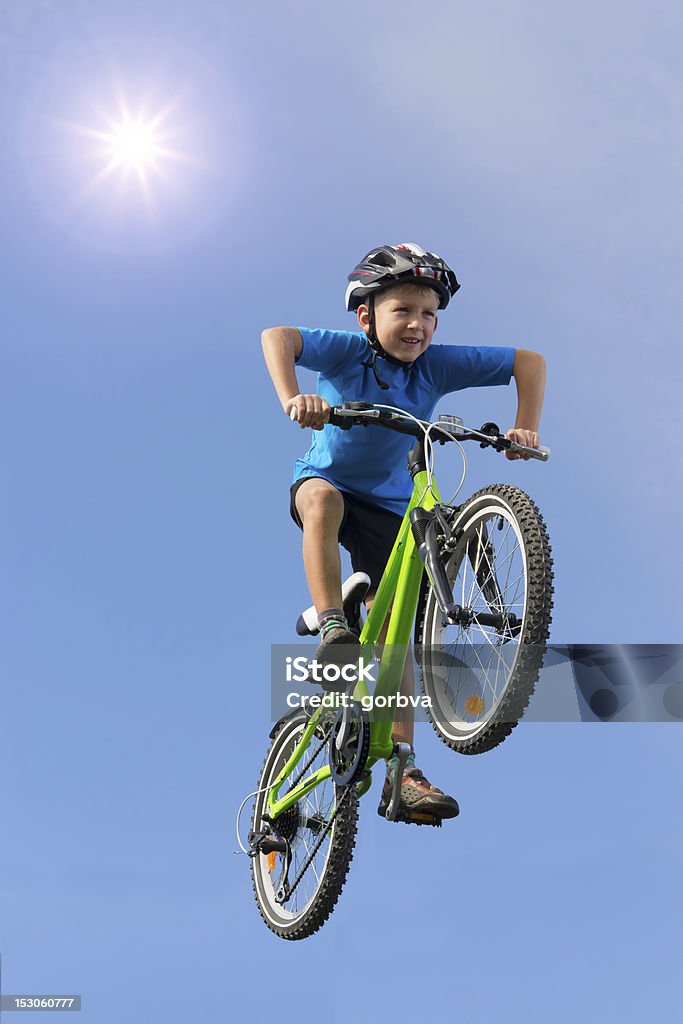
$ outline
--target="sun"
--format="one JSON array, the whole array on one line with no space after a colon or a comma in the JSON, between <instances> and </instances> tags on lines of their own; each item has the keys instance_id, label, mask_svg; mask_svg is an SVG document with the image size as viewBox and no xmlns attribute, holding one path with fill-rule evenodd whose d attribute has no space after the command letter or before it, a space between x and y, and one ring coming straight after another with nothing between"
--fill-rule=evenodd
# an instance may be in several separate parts
<instances>
[{"instance_id":1,"label":"sun","mask_svg":"<svg viewBox=\"0 0 683 1024\"><path fill-rule=\"evenodd\" d=\"M149 99L142 99L137 105L119 95L117 112L98 111L99 125L79 125L66 123L66 127L81 137L87 145L82 154L88 164L93 167L94 173L83 185L82 191L84 196L100 190L107 185L114 185L121 196L136 185L147 206L151 207L153 190L164 182L169 186L174 178L172 164L193 162L186 152L178 148L178 141L184 133L175 121L175 102L151 113Z\"/></svg>"},{"instance_id":2,"label":"sun","mask_svg":"<svg viewBox=\"0 0 683 1024\"><path fill-rule=\"evenodd\" d=\"M125 102L121 100L118 118L106 117L106 129L92 130L88 133L98 141L97 155L101 161L100 180L106 179L118 171L126 178L133 172L145 192L151 175L162 175L169 162L183 159L183 154L170 147L173 133L168 122L170 107L150 118L143 111L134 114Z\"/></svg>"},{"instance_id":3,"label":"sun","mask_svg":"<svg viewBox=\"0 0 683 1024\"><path fill-rule=\"evenodd\" d=\"M103 140L113 167L132 169L140 174L147 168L153 168L167 153L162 135L158 132L158 126L153 122L132 119L127 115Z\"/></svg>"}]
</instances>

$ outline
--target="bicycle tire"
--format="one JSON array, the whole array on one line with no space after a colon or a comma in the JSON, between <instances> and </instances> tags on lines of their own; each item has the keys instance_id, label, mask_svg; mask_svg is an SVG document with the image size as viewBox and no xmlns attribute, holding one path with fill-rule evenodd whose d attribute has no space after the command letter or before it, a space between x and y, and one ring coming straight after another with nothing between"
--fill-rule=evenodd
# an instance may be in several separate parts
<instances>
[{"instance_id":1,"label":"bicycle tire","mask_svg":"<svg viewBox=\"0 0 683 1024\"><path fill-rule=\"evenodd\" d=\"M292 846L298 841L304 852L302 859L318 837L304 824L311 820L311 812L324 815L336 812L332 826L321 847L325 852L315 871L307 868L309 887L314 876L313 890L308 897L297 888L293 896L293 908L276 903L277 880L273 877L279 861L282 869L281 854L271 855L270 865L267 854L257 853L251 860L253 890L260 913L266 925L280 937L290 940L300 940L313 934L325 923L335 906L342 891L353 855L358 823L358 795L355 786L339 787L329 780L318 786L294 807L288 823L288 834L293 835ZM257 788L261 791L275 778L290 756L308 721L306 714L302 711L280 723L266 756ZM252 817L252 831L260 831L264 826L263 817L268 791L257 794ZM289 873L290 883L295 877L295 859ZM324 761L328 753L326 745L321 752ZM272 824L276 831L279 818ZM307 843L306 832L312 842Z\"/></svg>"},{"instance_id":2,"label":"bicycle tire","mask_svg":"<svg viewBox=\"0 0 683 1024\"><path fill-rule=\"evenodd\" d=\"M445 563L449 582L454 585L454 601L477 612L499 610L503 618L509 617L512 604L518 608L516 626L483 627L475 621L468 626L445 625L432 587L425 573L416 617L415 640L423 693L431 700L426 712L440 740L460 754L478 754L493 749L509 736L527 707L541 670L551 623L553 599L553 575L551 549L545 524L537 506L527 494L513 485L495 484L479 490L460 508L452 525L452 535L456 548ZM510 549L502 558L509 576L511 565L522 566L524 589L521 601L515 592L511 601L506 583L504 596L498 579L497 558L487 523L505 531L505 542ZM475 639L480 641L481 657L474 644ZM496 674L495 687L490 683L493 670Z\"/></svg>"}]
</instances>

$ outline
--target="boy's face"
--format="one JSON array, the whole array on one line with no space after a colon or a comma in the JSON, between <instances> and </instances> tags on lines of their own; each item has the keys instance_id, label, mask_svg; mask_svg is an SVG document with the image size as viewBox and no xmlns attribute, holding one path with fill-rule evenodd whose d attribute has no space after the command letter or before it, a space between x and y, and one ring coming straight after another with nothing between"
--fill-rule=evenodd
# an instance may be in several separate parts
<instances>
[{"instance_id":1,"label":"boy's face","mask_svg":"<svg viewBox=\"0 0 683 1024\"><path fill-rule=\"evenodd\" d=\"M375 327L377 336L386 353L406 363L412 363L426 350L430 343L438 322L436 312L440 303L435 289L418 287L408 284L397 286L380 293L375 300ZM369 328L369 311L367 305L361 305L358 310L358 322L364 331Z\"/></svg>"}]
</instances>

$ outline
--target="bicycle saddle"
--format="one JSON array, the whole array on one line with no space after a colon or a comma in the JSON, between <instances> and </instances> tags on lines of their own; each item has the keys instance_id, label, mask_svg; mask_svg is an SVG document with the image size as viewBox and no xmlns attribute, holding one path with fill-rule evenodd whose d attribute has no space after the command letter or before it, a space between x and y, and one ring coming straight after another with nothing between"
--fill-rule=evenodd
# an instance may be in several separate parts
<instances>
[{"instance_id":1,"label":"bicycle saddle","mask_svg":"<svg viewBox=\"0 0 683 1024\"><path fill-rule=\"evenodd\" d=\"M366 573L358 572L351 575L342 585L342 605L350 629L360 635L361 621L361 606L370 586L370 578ZM315 607L312 605L301 613L296 624L296 633L301 636L316 636L320 631Z\"/></svg>"}]
</instances>

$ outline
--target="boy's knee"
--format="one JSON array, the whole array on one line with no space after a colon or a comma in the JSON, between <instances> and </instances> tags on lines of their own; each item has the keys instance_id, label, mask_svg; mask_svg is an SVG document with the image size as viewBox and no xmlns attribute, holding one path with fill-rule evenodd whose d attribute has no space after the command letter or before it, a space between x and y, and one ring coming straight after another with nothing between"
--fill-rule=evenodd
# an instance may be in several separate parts
<instances>
[{"instance_id":1,"label":"boy's knee","mask_svg":"<svg viewBox=\"0 0 683 1024\"><path fill-rule=\"evenodd\" d=\"M342 495L334 486L325 482L312 481L300 487L295 499L298 512L303 522L312 518L322 520L337 518L341 522L344 510L344 504Z\"/></svg>"}]
</instances>

